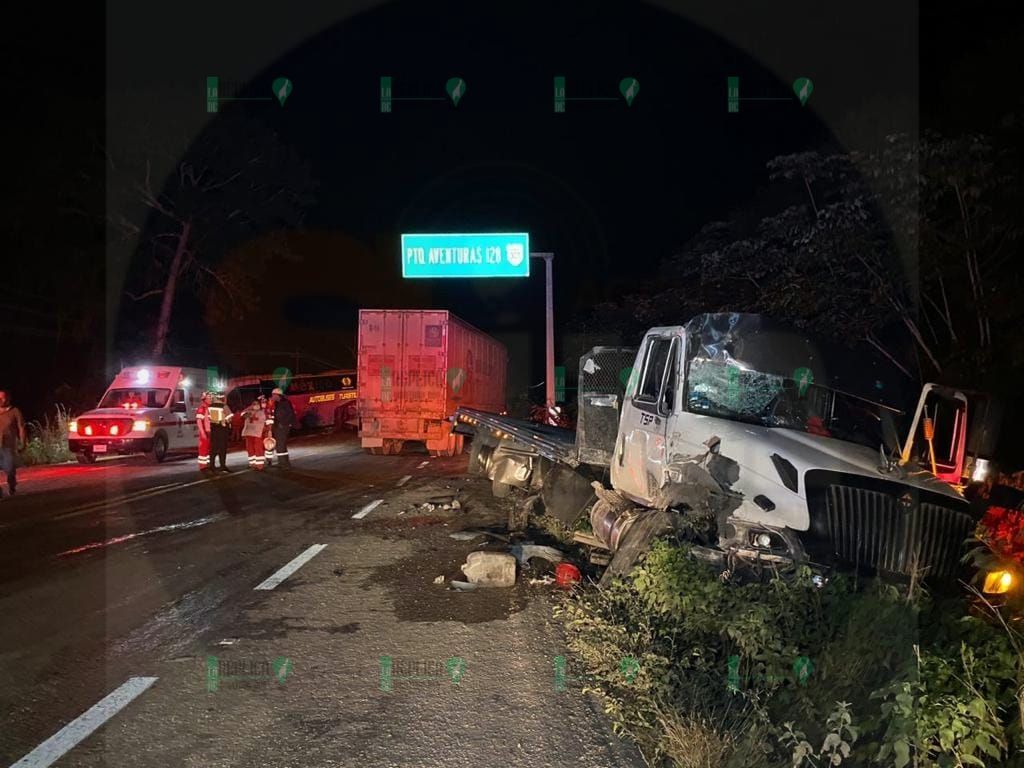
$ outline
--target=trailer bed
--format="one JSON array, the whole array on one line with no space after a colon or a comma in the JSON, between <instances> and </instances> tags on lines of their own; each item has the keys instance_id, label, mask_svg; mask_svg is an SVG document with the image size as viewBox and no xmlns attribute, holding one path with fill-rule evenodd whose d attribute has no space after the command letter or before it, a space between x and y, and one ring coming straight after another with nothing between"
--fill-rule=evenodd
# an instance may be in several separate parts
<instances>
[{"instance_id":1,"label":"trailer bed","mask_svg":"<svg viewBox=\"0 0 1024 768\"><path fill-rule=\"evenodd\" d=\"M485 430L506 443L513 441L520 447L527 449L554 462L567 464L574 467L579 465L575 430L545 425L530 421L460 406L452 417L456 432L469 433Z\"/></svg>"}]
</instances>

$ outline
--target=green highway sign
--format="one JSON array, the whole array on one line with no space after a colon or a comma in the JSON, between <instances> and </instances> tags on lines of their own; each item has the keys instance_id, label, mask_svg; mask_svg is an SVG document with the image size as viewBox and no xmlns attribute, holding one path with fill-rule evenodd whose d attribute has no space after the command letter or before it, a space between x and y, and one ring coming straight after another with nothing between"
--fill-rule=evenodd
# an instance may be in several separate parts
<instances>
[{"instance_id":1,"label":"green highway sign","mask_svg":"<svg viewBox=\"0 0 1024 768\"><path fill-rule=\"evenodd\" d=\"M525 233L429 233L425 234L403 234L401 238L402 275L406 278L462 278L529 277L529 235Z\"/></svg>"}]
</instances>

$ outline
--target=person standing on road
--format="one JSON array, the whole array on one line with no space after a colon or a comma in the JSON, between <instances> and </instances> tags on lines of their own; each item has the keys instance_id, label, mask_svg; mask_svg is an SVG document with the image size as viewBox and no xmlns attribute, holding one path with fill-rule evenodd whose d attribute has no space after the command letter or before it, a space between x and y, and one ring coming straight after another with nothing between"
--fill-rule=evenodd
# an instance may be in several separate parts
<instances>
[{"instance_id":1,"label":"person standing on road","mask_svg":"<svg viewBox=\"0 0 1024 768\"><path fill-rule=\"evenodd\" d=\"M209 408L209 416L211 425L210 432L211 467L215 472L217 468L217 460L220 459L220 472L230 472L226 465L226 459L231 430L232 412L223 393L216 393Z\"/></svg>"},{"instance_id":2,"label":"person standing on road","mask_svg":"<svg viewBox=\"0 0 1024 768\"><path fill-rule=\"evenodd\" d=\"M249 468L262 472L265 468L265 450L263 444L263 437L266 423L265 396L261 395L243 412L244 425L242 431L248 456Z\"/></svg>"},{"instance_id":3,"label":"person standing on road","mask_svg":"<svg viewBox=\"0 0 1024 768\"><path fill-rule=\"evenodd\" d=\"M265 401L265 410L266 416L264 437L265 441L269 441L271 446L273 444L272 435L273 431L275 402L271 396L271 399ZM274 447L266 448L267 442L264 442L264 452L265 466L269 468L273 466L274 452Z\"/></svg>"},{"instance_id":4,"label":"person standing on road","mask_svg":"<svg viewBox=\"0 0 1024 768\"><path fill-rule=\"evenodd\" d=\"M26 434L24 420L19 408L11 406L9 392L0 389L0 471L5 472L9 495L13 497L16 492L17 481L16 476L16 461L18 448L26 444ZM0 489L0 498L4 494Z\"/></svg>"},{"instance_id":5,"label":"person standing on road","mask_svg":"<svg viewBox=\"0 0 1024 768\"><path fill-rule=\"evenodd\" d=\"M289 433L295 421L295 415L293 407L289 399L285 397L282 389L276 387L272 392L272 399L274 403L274 412L272 434L276 443L275 450L275 456L281 469L290 470L290 461L287 443Z\"/></svg>"},{"instance_id":6,"label":"person standing on road","mask_svg":"<svg viewBox=\"0 0 1024 768\"><path fill-rule=\"evenodd\" d=\"M210 470L210 418L209 409L211 402L211 396L209 392L203 392L200 404L196 411L196 420L198 432L198 462L200 471L204 472Z\"/></svg>"}]
</instances>

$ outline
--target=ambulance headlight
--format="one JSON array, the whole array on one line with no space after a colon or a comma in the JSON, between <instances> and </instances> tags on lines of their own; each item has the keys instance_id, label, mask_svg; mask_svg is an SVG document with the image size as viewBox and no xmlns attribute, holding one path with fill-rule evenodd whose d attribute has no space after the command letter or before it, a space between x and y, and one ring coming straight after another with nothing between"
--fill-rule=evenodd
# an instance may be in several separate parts
<instances>
[{"instance_id":1,"label":"ambulance headlight","mask_svg":"<svg viewBox=\"0 0 1024 768\"><path fill-rule=\"evenodd\" d=\"M132 431L137 432L144 432L148 431L151 423L147 420L135 420L133 423Z\"/></svg>"},{"instance_id":2,"label":"ambulance headlight","mask_svg":"<svg viewBox=\"0 0 1024 768\"><path fill-rule=\"evenodd\" d=\"M150 378L150 371L147 369L140 369L137 373L136 378L138 382L144 384L149 382Z\"/></svg>"}]
</instances>

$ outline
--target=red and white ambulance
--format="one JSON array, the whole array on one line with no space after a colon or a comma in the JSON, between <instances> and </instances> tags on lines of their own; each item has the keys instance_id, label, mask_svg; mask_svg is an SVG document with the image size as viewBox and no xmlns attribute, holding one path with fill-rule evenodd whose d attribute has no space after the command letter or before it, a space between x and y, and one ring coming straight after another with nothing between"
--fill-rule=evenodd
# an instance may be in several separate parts
<instances>
[{"instance_id":1,"label":"red and white ambulance","mask_svg":"<svg viewBox=\"0 0 1024 768\"><path fill-rule=\"evenodd\" d=\"M69 428L69 447L81 463L93 463L98 456L109 454L146 454L154 461L161 462L171 453L196 453L198 441L196 413L203 392L216 386L216 382L208 382L208 370L182 367L141 366L125 368L117 375L95 409L85 412L71 422Z\"/></svg>"}]
</instances>

